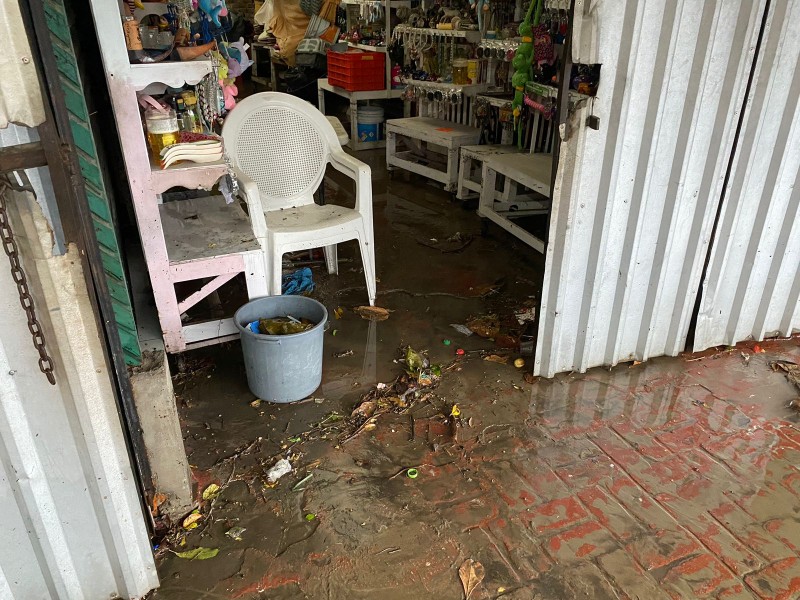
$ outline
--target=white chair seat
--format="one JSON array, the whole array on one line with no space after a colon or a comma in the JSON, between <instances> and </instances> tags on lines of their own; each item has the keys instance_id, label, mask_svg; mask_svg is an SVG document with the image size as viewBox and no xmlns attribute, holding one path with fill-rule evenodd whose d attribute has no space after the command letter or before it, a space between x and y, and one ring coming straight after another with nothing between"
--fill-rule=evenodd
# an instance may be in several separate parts
<instances>
[{"instance_id":1,"label":"white chair seat","mask_svg":"<svg viewBox=\"0 0 800 600\"><path fill-rule=\"evenodd\" d=\"M265 216L268 230L271 234L294 233L300 232L317 233L332 232L350 224L353 220L359 220L363 217L355 210L334 205L327 205L321 206L312 204L294 208L267 212Z\"/></svg>"}]
</instances>

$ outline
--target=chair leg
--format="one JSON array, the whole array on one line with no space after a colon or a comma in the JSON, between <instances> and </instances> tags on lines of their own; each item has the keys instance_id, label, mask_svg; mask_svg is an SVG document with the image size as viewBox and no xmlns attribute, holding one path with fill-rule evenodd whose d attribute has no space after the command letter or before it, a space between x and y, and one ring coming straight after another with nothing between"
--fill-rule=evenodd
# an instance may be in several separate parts
<instances>
[{"instance_id":1,"label":"chair leg","mask_svg":"<svg viewBox=\"0 0 800 600\"><path fill-rule=\"evenodd\" d=\"M362 223L359 229L359 235L358 240L361 253L370 306L374 306L376 297L376 272L374 248L374 236L372 231L367 229L363 223Z\"/></svg>"},{"instance_id":2,"label":"chair leg","mask_svg":"<svg viewBox=\"0 0 800 600\"><path fill-rule=\"evenodd\" d=\"M329 275L338 275L338 252L337 245L324 246L323 251Z\"/></svg>"},{"instance_id":3,"label":"chair leg","mask_svg":"<svg viewBox=\"0 0 800 600\"><path fill-rule=\"evenodd\" d=\"M270 281L270 291L271 295L282 295L282 261L283 251L281 247L275 245L274 242L270 242L270 251L269 253L272 261Z\"/></svg>"}]
</instances>

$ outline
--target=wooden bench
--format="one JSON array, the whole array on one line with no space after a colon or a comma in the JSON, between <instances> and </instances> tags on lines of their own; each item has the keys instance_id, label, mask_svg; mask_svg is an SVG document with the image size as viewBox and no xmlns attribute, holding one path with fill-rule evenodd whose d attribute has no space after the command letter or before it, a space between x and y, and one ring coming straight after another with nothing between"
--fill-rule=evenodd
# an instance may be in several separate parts
<instances>
[{"instance_id":1,"label":"wooden bench","mask_svg":"<svg viewBox=\"0 0 800 600\"><path fill-rule=\"evenodd\" d=\"M419 174L444 184L445 191L455 192L458 184L459 151L462 146L478 144L480 131L473 127L427 117L411 117L386 121L386 150L387 170L392 171L397 168ZM406 150L398 150L400 145L405 146Z\"/></svg>"}]
</instances>

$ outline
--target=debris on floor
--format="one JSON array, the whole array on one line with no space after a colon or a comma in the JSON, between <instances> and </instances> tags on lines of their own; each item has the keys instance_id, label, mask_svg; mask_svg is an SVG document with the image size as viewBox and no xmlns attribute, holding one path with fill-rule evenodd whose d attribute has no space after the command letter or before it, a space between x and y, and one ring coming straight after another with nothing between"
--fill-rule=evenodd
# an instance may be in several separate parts
<instances>
[{"instance_id":1,"label":"debris on floor","mask_svg":"<svg viewBox=\"0 0 800 600\"><path fill-rule=\"evenodd\" d=\"M459 574L464 590L465 600L470 600L471 595L484 579L485 575L485 571L482 564L472 559L468 559L459 567Z\"/></svg>"},{"instance_id":2,"label":"debris on floor","mask_svg":"<svg viewBox=\"0 0 800 600\"><path fill-rule=\"evenodd\" d=\"M273 484L277 482L282 477L292 472L292 466L291 462L284 458L282 458L272 467L268 470L266 476L268 483Z\"/></svg>"},{"instance_id":3,"label":"debris on floor","mask_svg":"<svg viewBox=\"0 0 800 600\"><path fill-rule=\"evenodd\" d=\"M374 306L358 306L353 309L353 311L364 319L372 321L384 321L388 319L391 311L385 308Z\"/></svg>"},{"instance_id":4,"label":"debris on floor","mask_svg":"<svg viewBox=\"0 0 800 600\"><path fill-rule=\"evenodd\" d=\"M786 374L786 379L795 386L795 387L800 393L800 365L790 361L782 360L777 360L770 363L771 368L775 371L782 371ZM789 402L789 407L800 410L800 396Z\"/></svg>"},{"instance_id":5,"label":"debris on floor","mask_svg":"<svg viewBox=\"0 0 800 600\"><path fill-rule=\"evenodd\" d=\"M283 276L282 281L282 295L292 295L307 294L313 292L315 288L312 271L309 267L303 267L292 273Z\"/></svg>"}]
</instances>

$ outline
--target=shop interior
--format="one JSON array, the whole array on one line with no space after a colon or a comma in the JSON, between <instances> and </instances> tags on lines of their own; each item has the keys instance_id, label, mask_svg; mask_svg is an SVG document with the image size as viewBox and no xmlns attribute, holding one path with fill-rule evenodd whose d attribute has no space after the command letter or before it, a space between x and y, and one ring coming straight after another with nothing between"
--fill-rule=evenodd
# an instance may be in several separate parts
<instances>
[{"instance_id":1,"label":"shop interior","mask_svg":"<svg viewBox=\"0 0 800 600\"><path fill-rule=\"evenodd\" d=\"M190 477L192 509L177 515L165 493L149 499L155 549L165 577L182 577L181 548L236 544L239 526L287 558L306 544L308 529L327 508L310 509L301 494L319 465L347 444L361 469L374 464L410 476L445 461L462 428L500 418L494 402L504 394L524 394L531 381L552 185L558 166L559 127L576 107L590 105L599 83L600 65L575 65L569 59L571 3L563 0L418 2L414 0L278 0L246 7L218 0L120 4L119 10L91 1L125 173L120 169L115 209L137 329L135 343L124 344L132 371L145 369L151 353L166 352ZM235 311L255 298L278 295L314 298L328 310L321 372L291 404L275 403L254 390L253 373L246 368ZM284 458L291 463L292 482L283 509L276 508L272 469ZM303 513L295 529L265 513L267 507ZM494 398L483 417L469 391ZM377 448L401 429L407 437L392 450ZM282 193L292 200L265 207ZM216 489L227 491L225 500L216 505ZM282 92L290 97L261 96L261 92ZM321 496L323 505L345 500ZM335 235L322 221L338 223ZM262 119L254 135L252 115Z\"/></svg>"}]
</instances>

